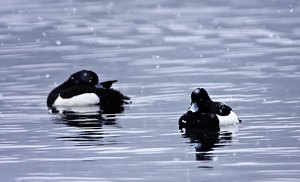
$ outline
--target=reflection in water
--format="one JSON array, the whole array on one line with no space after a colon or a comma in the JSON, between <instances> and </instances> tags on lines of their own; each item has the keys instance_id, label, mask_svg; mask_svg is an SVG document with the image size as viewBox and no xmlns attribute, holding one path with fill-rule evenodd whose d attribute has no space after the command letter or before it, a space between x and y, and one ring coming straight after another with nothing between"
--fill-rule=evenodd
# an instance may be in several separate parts
<instances>
[{"instance_id":1,"label":"reflection in water","mask_svg":"<svg viewBox=\"0 0 300 182\"><path fill-rule=\"evenodd\" d=\"M65 107L52 107L50 110L51 113L59 113L61 116L61 122L66 124L70 126L85 127L100 127L103 125L101 124L110 125L115 124L115 114L120 113L124 111L124 106L114 107L102 109L97 105L93 105L91 106L87 106ZM105 118L104 119L103 114L105 114Z\"/></svg>"},{"instance_id":2,"label":"reflection in water","mask_svg":"<svg viewBox=\"0 0 300 182\"><path fill-rule=\"evenodd\" d=\"M221 128L211 127L202 128L186 129L185 129L183 134L182 135L183 138L189 138L190 142L195 148L196 160L213 160L214 156L211 152L212 151L216 148L219 147L223 147L228 145L232 140L232 134L236 131L238 126L236 125L229 125Z\"/></svg>"},{"instance_id":3,"label":"reflection in water","mask_svg":"<svg viewBox=\"0 0 300 182\"><path fill-rule=\"evenodd\" d=\"M84 107L52 107L51 110L52 113L59 113L61 117L60 121L57 123L63 123L69 125L67 126L87 127L101 127L102 125L102 115L100 111L99 106L86 106Z\"/></svg>"},{"instance_id":4,"label":"reflection in water","mask_svg":"<svg viewBox=\"0 0 300 182\"><path fill-rule=\"evenodd\" d=\"M114 107L102 109L97 105L93 105L91 106L87 106L65 107L52 107L50 110L51 113L55 113L60 115L59 119L55 122L58 124L64 124L71 127L77 127L83 129L74 136L66 136L58 137L59 139L76 142L81 144L78 145L94 145L86 142L96 142L98 146L98 141L101 141L107 133L103 128L104 125L111 125L119 127L116 122L116 118L115 115L122 112L124 110L123 106L118 107Z\"/></svg>"}]
</instances>

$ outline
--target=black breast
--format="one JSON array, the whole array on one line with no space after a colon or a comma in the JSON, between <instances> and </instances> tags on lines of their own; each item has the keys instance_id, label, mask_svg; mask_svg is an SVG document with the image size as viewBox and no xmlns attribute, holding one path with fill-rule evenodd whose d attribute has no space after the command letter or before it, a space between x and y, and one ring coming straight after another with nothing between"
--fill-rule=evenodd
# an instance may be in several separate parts
<instances>
[{"instance_id":1,"label":"black breast","mask_svg":"<svg viewBox=\"0 0 300 182\"><path fill-rule=\"evenodd\" d=\"M215 128L219 128L219 121L217 116L215 115L217 114L209 113L204 113L188 111L188 112L181 116L179 120L179 129L181 130L184 128L189 129L194 128L211 127Z\"/></svg>"}]
</instances>

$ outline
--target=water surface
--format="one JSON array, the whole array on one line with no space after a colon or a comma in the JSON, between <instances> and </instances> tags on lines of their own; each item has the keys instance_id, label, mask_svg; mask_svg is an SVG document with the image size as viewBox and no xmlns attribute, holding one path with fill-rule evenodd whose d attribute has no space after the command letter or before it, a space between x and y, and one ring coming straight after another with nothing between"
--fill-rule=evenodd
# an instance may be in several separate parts
<instances>
[{"instance_id":1,"label":"water surface","mask_svg":"<svg viewBox=\"0 0 300 182\"><path fill-rule=\"evenodd\" d=\"M3 181L264 181L300 181L300 137L299 112L300 45L299 0L278 1L274 0L245 2L236 0L224 1L163 0L145 1L93 1L69 0L63 1L41 0L1 0L0 5L0 167L0 175ZM96 108L85 108L85 111L94 115L83 113L79 118L72 115L49 114L46 105L47 94L57 85L67 79L70 74L82 69L91 69L98 73L101 80L118 79L114 87L132 98L132 104L125 106L125 112L113 114L99 114ZM206 132L198 134L185 134L178 131L177 120L189 108L191 91L197 87L205 87L213 99L225 102L234 109L243 122L237 126L222 128L220 132Z\"/></svg>"}]
</instances>

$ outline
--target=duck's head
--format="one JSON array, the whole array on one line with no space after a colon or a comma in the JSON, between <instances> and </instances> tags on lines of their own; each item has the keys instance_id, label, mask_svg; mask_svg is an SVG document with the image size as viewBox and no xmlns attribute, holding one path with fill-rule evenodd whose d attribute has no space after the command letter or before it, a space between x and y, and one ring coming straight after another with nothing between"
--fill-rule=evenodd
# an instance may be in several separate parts
<instances>
[{"instance_id":1,"label":"duck's head","mask_svg":"<svg viewBox=\"0 0 300 182\"><path fill-rule=\"evenodd\" d=\"M79 85L92 86L96 86L94 85L98 84L99 79L96 73L92 71L86 70L82 70L75 73L70 76L67 82L72 85Z\"/></svg>"},{"instance_id":2,"label":"duck's head","mask_svg":"<svg viewBox=\"0 0 300 182\"><path fill-rule=\"evenodd\" d=\"M211 100L206 90L202 88L196 88L191 94L191 102L193 103L197 103L195 104L200 105L204 103L211 102Z\"/></svg>"}]
</instances>

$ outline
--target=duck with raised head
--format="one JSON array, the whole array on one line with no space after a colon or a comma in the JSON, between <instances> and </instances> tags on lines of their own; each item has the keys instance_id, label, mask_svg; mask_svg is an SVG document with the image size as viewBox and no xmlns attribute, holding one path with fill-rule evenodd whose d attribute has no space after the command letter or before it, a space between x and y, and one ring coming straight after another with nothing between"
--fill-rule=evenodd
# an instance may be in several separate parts
<instances>
[{"instance_id":1,"label":"duck with raised head","mask_svg":"<svg viewBox=\"0 0 300 182\"><path fill-rule=\"evenodd\" d=\"M113 107L114 106L120 106L129 102L129 97L125 96L119 91L111 88L113 83L117 82L117 80L114 80L102 82L99 83L99 79L97 74L95 72L87 70L82 70L73 74L63 83L57 87L52 90L49 94L47 100L47 107L68 106L79 106L96 105Z\"/></svg>"},{"instance_id":2,"label":"duck with raised head","mask_svg":"<svg viewBox=\"0 0 300 182\"><path fill-rule=\"evenodd\" d=\"M218 128L223 125L237 124L237 123L241 122L233 110L227 105L221 102L216 102L211 99L207 92L204 88L196 88L191 95L191 105L187 112L180 117L179 122L179 129L182 130L183 128L190 129L194 129L206 127L213 127Z\"/></svg>"}]
</instances>

